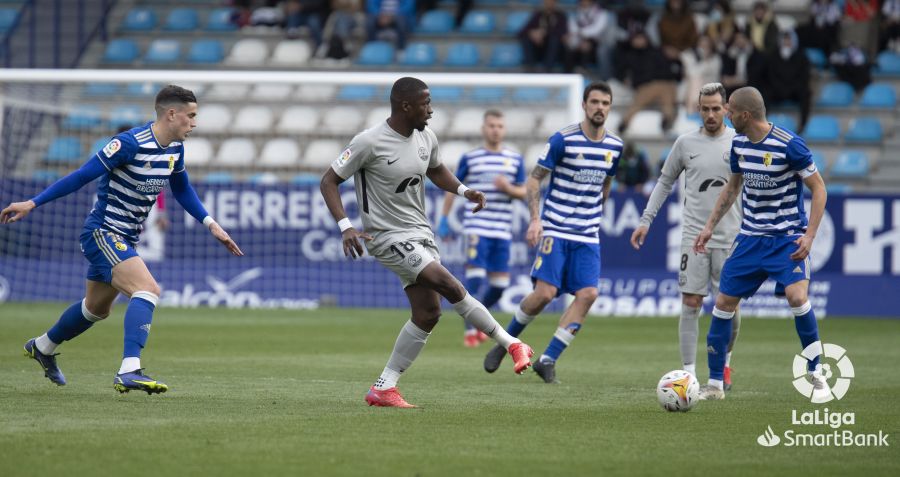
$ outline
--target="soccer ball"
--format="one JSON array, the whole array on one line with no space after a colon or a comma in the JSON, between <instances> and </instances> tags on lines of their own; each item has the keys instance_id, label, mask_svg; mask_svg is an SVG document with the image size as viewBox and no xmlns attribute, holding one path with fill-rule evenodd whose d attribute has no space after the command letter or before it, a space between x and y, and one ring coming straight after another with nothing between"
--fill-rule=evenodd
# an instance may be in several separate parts
<instances>
[{"instance_id":1,"label":"soccer ball","mask_svg":"<svg viewBox=\"0 0 900 477\"><path fill-rule=\"evenodd\" d=\"M699 383L695 376L688 372L683 370L674 370L664 375L660 380L657 387L657 395L659 403L663 409L671 412L678 411L685 412L693 408L696 403L699 399Z\"/></svg>"}]
</instances>

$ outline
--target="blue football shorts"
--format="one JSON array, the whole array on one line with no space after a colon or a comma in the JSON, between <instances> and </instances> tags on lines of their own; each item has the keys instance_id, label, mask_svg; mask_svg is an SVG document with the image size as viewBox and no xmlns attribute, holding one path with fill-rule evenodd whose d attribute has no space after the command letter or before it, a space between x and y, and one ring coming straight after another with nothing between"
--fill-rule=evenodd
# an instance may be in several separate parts
<instances>
[{"instance_id":1,"label":"blue football shorts","mask_svg":"<svg viewBox=\"0 0 900 477\"><path fill-rule=\"evenodd\" d=\"M468 267L485 269L489 272L509 272L509 264L511 240L478 236L473 234L468 236L467 259L467 263Z\"/></svg>"},{"instance_id":2,"label":"blue football shorts","mask_svg":"<svg viewBox=\"0 0 900 477\"><path fill-rule=\"evenodd\" d=\"M810 279L811 269L809 257L798 261L792 260L789 256L799 248L794 242L798 237L797 235L785 236L752 236L739 234L735 240L734 250L723 266L720 282L720 292L730 296L747 298L753 295L767 278L777 281L776 294L781 289L799 281Z\"/></svg>"},{"instance_id":3,"label":"blue football shorts","mask_svg":"<svg viewBox=\"0 0 900 477\"><path fill-rule=\"evenodd\" d=\"M538 246L537 255L532 268L531 276L533 281L540 280L557 287L557 296L567 293L573 294L579 290L590 287L598 287L601 267L599 242L595 243L586 243L558 238L544 236Z\"/></svg>"},{"instance_id":4,"label":"blue football shorts","mask_svg":"<svg viewBox=\"0 0 900 477\"><path fill-rule=\"evenodd\" d=\"M109 284L112 280L112 268L119 263L138 254L133 245L128 242L120 235L105 230L96 229L84 231L80 237L81 249L89 264L86 277L88 280L102 282Z\"/></svg>"}]
</instances>

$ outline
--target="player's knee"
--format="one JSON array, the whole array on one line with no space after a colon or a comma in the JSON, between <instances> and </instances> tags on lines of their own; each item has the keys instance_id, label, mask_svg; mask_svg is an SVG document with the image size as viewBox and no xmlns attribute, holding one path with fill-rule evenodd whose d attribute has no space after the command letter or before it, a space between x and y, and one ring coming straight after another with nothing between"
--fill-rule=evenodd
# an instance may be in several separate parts
<instances>
[{"instance_id":1,"label":"player's knee","mask_svg":"<svg viewBox=\"0 0 900 477\"><path fill-rule=\"evenodd\" d=\"M82 315L87 319L94 322L102 320L108 317L111 311L111 304L102 304L89 302L86 298L82 302Z\"/></svg>"},{"instance_id":2,"label":"player's knee","mask_svg":"<svg viewBox=\"0 0 900 477\"><path fill-rule=\"evenodd\" d=\"M540 308L542 308L549 304L555 297L555 294L547 290L539 289L535 289L532 293L533 298L537 301Z\"/></svg>"},{"instance_id":3,"label":"player's knee","mask_svg":"<svg viewBox=\"0 0 900 477\"><path fill-rule=\"evenodd\" d=\"M739 298L730 297L720 293L716 300L715 307L723 311L728 312L734 312L736 309L739 302Z\"/></svg>"},{"instance_id":4,"label":"player's knee","mask_svg":"<svg viewBox=\"0 0 900 477\"><path fill-rule=\"evenodd\" d=\"M584 302L589 305L594 303L598 297L598 290L595 288L586 288L576 292L575 299Z\"/></svg>"},{"instance_id":5,"label":"player's knee","mask_svg":"<svg viewBox=\"0 0 900 477\"><path fill-rule=\"evenodd\" d=\"M441 310L440 306L432 307L430 306L413 311L413 322L423 330L429 331L437 325L441 316Z\"/></svg>"},{"instance_id":6,"label":"player's knee","mask_svg":"<svg viewBox=\"0 0 900 477\"><path fill-rule=\"evenodd\" d=\"M808 297L806 291L801 291L793 293L787 293L787 299L789 304L792 308L796 308L804 306L808 302Z\"/></svg>"},{"instance_id":7,"label":"player's knee","mask_svg":"<svg viewBox=\"0 0 900 477\"><path fill-rule=\"evenodd\" d=\"M161 296L161 289L155 281L151 283L142 288L142 290L151 293L157 297Z\"/></svg>"},{"instance_id":8,"label":"player's knee","mask_svg":"<svg viewBox=\"0 0 900 477\"><path fill-rule=\"evenodd\" d=\"M687 306L693 308L701 308L703 300L703 296L694 294L682 294L682 303Z\"/></svg>"}]
</instances>

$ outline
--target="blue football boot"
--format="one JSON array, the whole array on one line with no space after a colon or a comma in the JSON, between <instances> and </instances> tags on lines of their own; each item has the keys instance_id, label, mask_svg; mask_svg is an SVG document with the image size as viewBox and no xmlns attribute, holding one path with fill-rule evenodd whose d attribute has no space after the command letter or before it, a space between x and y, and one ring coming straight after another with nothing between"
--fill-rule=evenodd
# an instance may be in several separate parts
<instances>
[{"instance_id":1,"label":"blue football boot","mask_svg":"<svg viewBox=\"0 0 900 477\"><path fill-rule=\"evenodd\" d=\"M52 382L60 386L66 385L66 380L63 374L57 365L56 360L58 353L49 355L43 354L37 347L35 343L35 339L30 339L24 346L24 355L37 361L41 366L44 371L44 375Z\"/></svg>"},{"instance_id":2,"label":"blue football boot","mask_svg":"<svg viewBox=\"0 0 900 477\"><path fill-rule=\"evenodd\" d=\"M121 393L126 393L132 390L144 391L150 394L167 392L168 388L166 384L157 381L143 373L143 369L139 369L134 371L125 373L117 374L114 380L114 388Z\"/></svg>"}]
</instances>

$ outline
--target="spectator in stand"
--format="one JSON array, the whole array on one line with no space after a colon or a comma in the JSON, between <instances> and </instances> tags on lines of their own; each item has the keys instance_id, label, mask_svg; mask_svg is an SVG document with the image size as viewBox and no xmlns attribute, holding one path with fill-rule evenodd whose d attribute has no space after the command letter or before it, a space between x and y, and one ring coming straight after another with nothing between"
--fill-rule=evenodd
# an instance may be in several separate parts
<instances>
[{"instance_id":1,"label":"spectator in stand","mask_svg":"<svg viewBox=\"0 0 900 477\"><path fill-rule=\"evenodd\" d=\"M525 65L528 70L533 71L540 62L544 71L551 71L560 58L562 43L568 31L568 21L565 13L557 7L556 0L543 0L543 5L534 12L527 23L520 31L518 36L522 45Z\"/></svg>"},{"instance_id":2,"label":"spectator in stand","mask_svg":"<svg viewBox=\"0 0 900 477\"><path fill-rule=\"evenodd\" d=\"M687 0L666 0L664 10L658 20L657 25L658 42L653 41L660 46L664 54L671 60L677 60L683 52L693 48L696 44L698 37L698 29L693 16L688 7Z\"/></svg>"},{"instance_id":3,"label":"spectator in stand","mask_svg":"<svg viewBox=\"0 0 900 477\"><path fill-rule=\"evenodd\" d=\"M665 132L670 129L675 119L678 83L682 76L681 63L669 60L660 49L653 46L645 32L638 32L632 36L629 48L618 55L616 70L618 79L630 85L634 91L634 98L619 127L620 134L626 134L631 119L637 112L645 109L652 104L658 105L663 114L661 127Z\"/></svg>"},{"instance_id":4,"label":"spectator in stand","mask_svg":"<svg viewBox=\"0 0 900 477\"><path fill-rule=\"evenodd\" d=\"M396 46L398 50L405 50L407 36L415 17L415 0L367 0L366 4L367 18L367 41L374 41L382 35L392 35L396 40Z\"/></svg>"},{"instance_id":5,"label":"spectator in stand","mask_svg":"<svg viewBox=\"0 0 900 477\"><path fill-rule=\"evenodd\" d=\"M761 92L765 99L766 104L772 106L779 102L786 101L793 101L799 103L801 111L798 131L802 131L808 119L811 105L810 64L804 51L799 46L796 35L792 30L781 33L779 49L767 55L766 79Z\"/></svg>"},{"instance_id":6,"label":"spectator in stand","mask_svg":"<svg viewBox=\"0 0 900 477\"><path fill-rule=\"evenodd\" d=\"M700 88L705 84L719 82L721 73L721 60L710 37L704 35L699 37L696 48L690 49L681 53L681 60L684 70L684 92L683 101L686 112L691 113L698 111L697 99L700 94Z\"/></svg>"},{"instance_id":7,"label":"spectator in stand","mask_svg":"<svg viewBox=\"0 0 900 477\"><path fill-rule=\"evenodd\" d=\"M842 47L847 47L851 45L858 45L868 55L874 54L878 29L876 24L878 12L878 0L845 0L844 7L844 17L841 28L840 42Z\"/></svg>"},{"instance_id":8,"label":"spectator in stand","mask_svg":"<svg viewBox=\"0 0 900 477\"><path fill-rule=\"evenodd\" d=\"M596 62L599 70L599 76L605 80L611 75L610 55L614 45L615 23L614 14L604 9L594 0L580 0L575 12L568 19L568 32L566 44L565 72L571 72L576 68L583 68Z\"/></svg>"},{"instance_id":9,"label":"spectator in stand","mask_svg":"<svg viewBox=\"0 0 900 477\"><path fill-rule=\"evenodd\" d=\"M625 49L629 48L632 37L639 32L646 32L651 15L650 11L644 6L644 0L628 0L627 4L620 10L617 16L617 23L619 31L619 49Z\"/></svg>"},{"instance_id":10,"label":"spectator in stand","mask_svg":"<svg viewBox=\"0 0 900 477\"><path fill-rule=\"evenodd\" d=\"M636 146L634 142L630 140L625 140L624 147L622 154L619 160L618 170L615 177L616 181L627 190L633 190L639 192L643 192L643 187L646 182L650 180L650 168L648 164L647 156L644 150Z\"/></svg>"},{"instance_id":11,"label":"spectator in stand","mask_svg":"<svg viewBox=\"0 0 900 477\"><path fill-rule=\"evenodd\" d=\"M708 14L708 22L704 33L712 40L717 52L724 52L732 42L734 35L739 28L736 22L734 12L731 5L730 0L717 0L713 5Z\"/></svg>"},{"instance_id":12,"label":"spectator in stand","mask_svg":"<svg viewBox=\"0 0 900 477\"><path fill-rule=\"evenodd\" d=\"M800 26L797 31L800 43L805 48L816 48L822 50L828 56L839 48L839 41L840 23L842 14L840 6L833 0L814 0L810 5L810 17L807 23Z\"/></svg>"},{"instance_id":13,"label":"spectator in stand","mask_svg":"<svg viewBox=\"0 0 900 477\"><path fill-rule=\"evenodd\" d=\"M340 60L349 57L350 43L354 30L359 26L365 24L365 17L362 6L362 0L331 0L331 12L326 22L323 35L326 40L324 47L324 55L318 55L328 58Z\"/></svg>"},{"instance_id":14,"label":"spectator in stand","mask_svg":"<svg viewBox=\"0 0 900 477\"><path fill-rule=\"evenodd\" d=\"M829 58L829 63L832 67L838 79L849 83L858 94L872 81L871 74L871 65L862 49L855 45L851 45L839 51L832 53Z\"/></svg>"},{"instance_id":15,"label":"spectator in stand","mask_svg":"<svg viewBox=\"0 0 900 477\"><path fill-rule=\"evenodd\" d=\"M299 38L300 28L305 26L309 29L313 42L313 51L317 53L322 43L322 32L324 21L324 15L326 4L326 0L289 0L284 4L285 16L285 22L286 36L291 39Z\"/></svg>"},{"instance_id":16,"label":"spectator in stand","mask_svg":"<svg viewBox=\"0 0 900 477\"><path fill-rule=\"evenodd\" d=\"M882 8L882 15L881 28L879 42L879 52L888 49L900 53L900 0L884 0Z\"/></svg>"},{"instance_id":17,"label":"spectator in stand","mask_svg":"<svg viewBox=\"0 0 900 477\"><path fill-rule=\"evenodd\" d=\"M722 55L721 81L725 88L728 97L734 91L745 86L753 86L759 89L766 89L762 86L765 81L766 67L766 60L765 55L754 49L746 34L741 30L737 30L735 34L732 43Z\"/></svg>"},{"instance_id":18,"label":"spectator in stand","mask_svg":"<svg viewBox=\"0 0 900 477\"><path fill-rule=\"evenodd\" d=\"M776 53L779 48L779 35L778 28L774 20L774 15L770 8L768 3L764 1L757 1L753 6L753 12L747 23L748 36L755 49L766 54Z\"/></svg>"}]
</instances>

